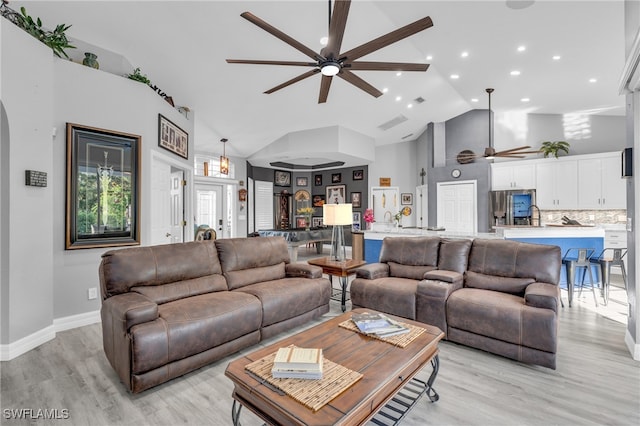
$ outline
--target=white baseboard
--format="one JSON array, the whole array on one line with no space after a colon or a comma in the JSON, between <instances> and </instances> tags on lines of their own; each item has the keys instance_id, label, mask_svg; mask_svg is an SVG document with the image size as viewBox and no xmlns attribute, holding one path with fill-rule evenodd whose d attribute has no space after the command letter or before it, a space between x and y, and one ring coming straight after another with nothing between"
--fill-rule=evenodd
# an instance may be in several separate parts
<instances>
[{"instance_id":1,"label":"white baseboard","mask_svg":"<svg viewBox=\"0 0 640 426\"><path fill-rule=\"evenodd\" d=\"M90 312L57 319L54 319L53 324L30 335L9 344L0 345L0 361L9 361L55 338L57 332L61 332L67 330L92 324L97 323L101 321L99 311Z\"/></svg>"},{"instance_id":2,"label":"white baseboard","mask_svg":"<svg viewBox=\"0 0 640 426\"><path fill-rule=\"evenodd\" d=\"M628 329L627 328L625 335L625 343L633 359L637 361L640 361L640 344L636 342L635 342Z\"/></svg>"}]
</instances>

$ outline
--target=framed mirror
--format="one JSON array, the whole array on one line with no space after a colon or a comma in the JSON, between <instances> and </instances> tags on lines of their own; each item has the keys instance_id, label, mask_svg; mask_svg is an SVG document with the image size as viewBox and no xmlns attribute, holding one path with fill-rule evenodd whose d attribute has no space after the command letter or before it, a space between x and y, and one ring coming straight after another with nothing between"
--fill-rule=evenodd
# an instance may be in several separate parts
<instances>
[{"instance_id":1,"label":"framed mirror","mask_svg":"<svg viewBox=\"0 0 640 426\"><path fill-rule=\"evenodd\" d=\"M67 250L140 244L140 223L139 219L140 203L140 136L74 124L67 122L66 133L66 241L65 246Z\"/></svg>"}]
</instances>

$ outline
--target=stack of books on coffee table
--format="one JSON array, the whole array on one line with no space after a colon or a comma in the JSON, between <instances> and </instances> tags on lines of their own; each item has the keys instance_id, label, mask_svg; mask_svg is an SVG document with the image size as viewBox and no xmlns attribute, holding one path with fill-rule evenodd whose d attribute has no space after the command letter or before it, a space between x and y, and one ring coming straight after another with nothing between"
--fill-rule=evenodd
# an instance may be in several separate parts
<instances>
[{"instance_id":1,"label":"stack of books on coffee table","mask_svg":"<svg viewBox=\"0 0 640 426\"><path fill-rule=\"evenodd\" d=\"M323 356L322 349L314 348L303 348L292 346L280 348L276 354L274 360L273 367L271 371L273 378L317 379L322 379L323 375Z\"/></svg>"},{"instance_id":2,"label":"stack of books on coffee table","mask_svg":"<svg viewBox=\"0 0 640 426\"><path fill-rule=\"evenodd\" d=\"M362 333L367 334L374 335L378 337L389 337L407 333L411 330L381 313L355 313L350 317L354 323Z\"/></svg>"}]
</instances>

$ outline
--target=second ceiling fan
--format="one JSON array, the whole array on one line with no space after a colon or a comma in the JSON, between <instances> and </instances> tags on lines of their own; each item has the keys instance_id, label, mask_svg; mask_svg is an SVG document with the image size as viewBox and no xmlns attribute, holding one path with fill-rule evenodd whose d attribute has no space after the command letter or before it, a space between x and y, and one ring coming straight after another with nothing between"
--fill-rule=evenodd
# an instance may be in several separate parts
<instances>
[{"instance_id":1,"label":"second ceiling fan","mask_svg":"<svg viewBox=\"0 0 640 426\"><path fill-rule=\"evenodd\" d=\"M337 76L375 97L382 96L382 92L356 75L351 71L426 71L430 64L415 63L355 61L364 56L433 26L432 20L428 16L340 54L340 52L351 2L350 0L336 0L332 14L331 0L329 0L329 29L327 45L318 53L249 12L243 12L241 16L311 58L314 62L227 59L227 63L244 64L297 66L311 67L312 69L264 92L270 94L318 73L322 75L318 103L326 103L333 77Z\"/></svg>"}]
</instances>

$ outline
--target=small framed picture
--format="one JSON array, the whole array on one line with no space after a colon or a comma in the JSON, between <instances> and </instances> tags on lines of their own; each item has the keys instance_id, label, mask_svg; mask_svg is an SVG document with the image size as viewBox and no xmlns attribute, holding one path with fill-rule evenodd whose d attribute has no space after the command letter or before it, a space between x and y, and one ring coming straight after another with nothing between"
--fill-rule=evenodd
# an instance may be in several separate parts
<instances>
[{"instance_id":1,"label":"small framed picture","mask_svg":"<svg viewBox=\"0 0 640 426\"><path fill-rule=\"evenodd\" d=\"M335 173L331 175L331 182L334 183L341 183L341 173Z\"/></svg>"},{"instance_id":2,"label":"small framed picture","mask_svg":"<svg viewBox=\"0 0 640 426\"><path fill-rule=\"evenodd\" d=\"M364 173L365 172L361 169L357 170L354 170L353 172L352 179L355 180L363 180Z\"/></svg>"},{"instance_id":3,"label":"small framed picture","mask_svg":"<svg viewBox=\"0 0 640 426\"><path fill-rule=\"evenodd\" d=\"M188 160L188 134L182 129L161 114L158 114L158 142L159 146L180 156Z\"/></svg>"},{"instance_id":4,"label":"small framed picture","mask_svg":"<svg viewBox=\"0 0 640 426\"><path fill-rule=\"evenodd\" d=\"M352 212L353 216L352 231L360 231L361 223L361 212Z\"/></svg>"},{"instance_id":5,"label":"small framed picture","mask_svg":"<svg viewBox=\"0 0 640 426\"><path fill-rule=\"evenodd\" d=\"M413 194L411 193L401 193L401 205L412 205L413 203Z\"/></svg>"},{"instance_id":6,"label":"small framed picture","mask_svg":"<svg viewBox=\"0 0 640 426\"><path fill-rule=\"evenodd\" d=\"M312 217L312 226L315 227L322 227L323 225L323 218L322 216L314 217L316 216Z\"/></svg>"},{"instance_id":7,"label":"small framed picture","mask_svg":"<svg viewBox=\"0 0 640 426\"><path fill-rule=\"evenodd\" d=\"M274 173L274 185L277 186L290 186L291 184L291 173L287 171L283 171L275 170Z\"/></svg>"},{"instance_id":8,"label":"small framed picture","mask_svg":"<svg viewBox=\"0 0 640 426\"><path fill-rule=\"evenodd\" d=\"M296 180L296 185L299 186L305 187L308 186L308 178L306 177L297 177Z\"/></svg>"},{"instance_id":9,"label":"small framed picture","mask_svg":"<svg viewBox=\"0 0 640 426\"><path fill-rule=\"evenodd\" d=\"M296 217L296 227L299 228L306 228L306 221L305 217Z\"/></svg>"},{"instance_id":10,"label":"small framed picture","mask_svg":"<svg viewBox=\"0 0 640 426\"><path fill-rule=\"evenodd\" d=\"M319 174L314 176L314 185L317 186L322 186L322 175Z\"/></svg>"},{"instance_id":11,"label":"small framed picture","mask_svg":"<svg viewBox=\"0 0 640 426\"><path fill-rule=\"evenodd\" d=\"M355 208L360 208L361 206L361 192L352 192L351 195L351 199L352 207Z\"/></svg>"},{"instance_id":12,"label":"small framed picture","mask_svg":"<svg viewBox=\"0 0 640 426\"><path fill-rule=\"evenodd\" d=\"M322 207L325 203L325 196L323 195L314 195L313 198L312 203L313 201L313 207Z\"/></svg>"},{"instance_id":13,"label":"small framed picture","mask_svg":"<svg viewBox=\"0 0 640 426\"><path fill-rule=\"evenodd\" d=\"M326 197L325 202L328 204L344 204L346 201L346 185L335 185L331 186L326 186Z\"/></svg>"}]
</instances>

